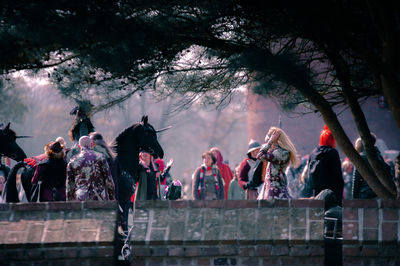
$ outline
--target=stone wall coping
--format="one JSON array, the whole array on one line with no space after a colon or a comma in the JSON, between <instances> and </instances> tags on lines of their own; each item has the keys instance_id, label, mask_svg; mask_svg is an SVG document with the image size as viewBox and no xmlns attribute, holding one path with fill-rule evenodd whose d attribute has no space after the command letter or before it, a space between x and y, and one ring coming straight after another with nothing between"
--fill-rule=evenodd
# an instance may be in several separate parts
<instances>
[{"instance_id":1,"label":"stone wall coping","mask_svg":"<svg viewBox=\"0 0 400 266\"><path fill-rule=\"evenodd\" d=\"M300 207L323 208L325 203L321 200L305 199L290 199L288 200L227 200L207 201L189 200L167 201L137 201L135 204L137 208L265 208L284 207L288 208L293 207ZM87 201L85 202L51 202L29 203L0 203L0 212L5 211L34 211L57 210L73 210L96 209L113 209L117 208L117 201Z\"/></svg>"},{"instance_id":2,"label":"stone wall coping","mask_svg":"<svg viewBox=\"0 0 400 266\"><path fill-rule=\"evenodd\" d=\"M293 199L283 200L277 199L275 200L217 200L213 201L201 200L189 200L167 201L137 201L135 204L137 208L180 208L267 208L282 207L286 208L297 207L324 208L324 200L304 199Z\"/></svg>"},{"instance_id":3,"label":"stone wall coping","mask_svg":"<svg viewBox=\"0 0 400 266\"><path fill-rule=\"evenodd\" d=\"M35 211L58 210L73 210L96 209L116 209L118 205L117 201L88 201L84 202L51 202L29 203L0 203L0 212L9 211Z\"/></svg>"},{"instance_id":4,"label":"stone wall coping","mask_svg":"<svg viewBox=\"0 0 400 266\"><path fill-rule=\"evenodd\" d=\"M356 208L400 208L400 200L384 199L354 199L350 200L348 199L344 199L343 202L343 207Z\"/></svg>"}]
</instances>

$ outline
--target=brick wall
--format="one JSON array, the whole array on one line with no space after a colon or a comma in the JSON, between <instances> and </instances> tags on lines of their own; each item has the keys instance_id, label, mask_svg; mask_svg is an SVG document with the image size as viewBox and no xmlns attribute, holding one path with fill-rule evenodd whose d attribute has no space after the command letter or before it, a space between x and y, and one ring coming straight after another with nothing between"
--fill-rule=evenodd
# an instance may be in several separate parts
<instances>
[{"instance_id":1,"label":"brick wall","mask_svg":"<svg viewBox=\"0 0 400 266\"><path fill-rule=\"evenodd\" d=\"M324 265L323 216L323 202L315 200L276 200L274 201L179 201L137 202L134 223L134 231L131 238L133 256L131 261L131 265Z\"/></svg>"},{"instance_id":2,"label":"brick wall","mask_svg":"<svg viewBox=\"0 0 400 266\"><path fill-rule=\"evenodd\" d=\"M344 200L343 205L343 249L344 265L400 265L400 201L388 200Z\"/></svg>"},{"instance_id":3,"label":"brick wall","mask_svg":"<svg viewBox=\"0 0 400 266\"><path fill-rule=\"evenodd\" d=\"M105 265L111 265L115 263L115 239L117 207L116 202L76 202L72 203L34 203L0 204L0 265L35 265L43 263L47 265L80 265L94 265L98 264Z\"/></svg>"},{"instance_id":4,"label":"brick wall","mask_svg":"<svg viewBox=\"0 0 400 266\"><path fill-rule=\"evenodd\" d=\"M324 264L323 214L323 202L312 200L277 200L273 201L158 201L138 202L134 220L134 231L130 239L133 255L130 261L131 265L318 265ZM115 235L117 212L116 202L85 202L83 203L46 203L0 204L0 265L60 265L110 265L117 264L116 256L120 251L120 244ZM344 265L400 265L400 201L382 200L344 200L343 205L343 249Z\"/></svg>"}]
</instances>

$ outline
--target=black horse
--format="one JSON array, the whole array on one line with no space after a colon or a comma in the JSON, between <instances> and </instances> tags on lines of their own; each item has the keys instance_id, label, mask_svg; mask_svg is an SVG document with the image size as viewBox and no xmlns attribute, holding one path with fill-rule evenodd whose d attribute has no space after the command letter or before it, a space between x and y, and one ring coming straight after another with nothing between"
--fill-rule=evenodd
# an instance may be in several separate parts
<instances>
[{"instance_id":1,"label":"black horse","mask_svg":"<svg viewBox=\"0 0 400 266\"><path fill-rule=\"evenodd\" d=\"M26 158L26 155L24 151L20 148L16 142L16 139L25 137L27 136L17 136L15 132L14 131L10 129L10 123L9 123L5 126L2 125L4 124L0 124L0 155L3 155L8 157L16 161L20 161Z\"/></svg>"},{"instance_id":2,"label":"black horse","mask_svg":"<svg viewBox=\"0 0 400 266\"><path fill-rule=\"evenodd\" d=\"M133 125L122 132L115 140L115 144L114 149L117 155L114 162L112 171L116 186L117 195L120 208L120 220L123 231L127 231L128 212L131 205L131 197L134 192L134 178L137 174L139 163L139 155L140 151L145 151L150 153L156 158L163 158L164 152L157 140L156 130L148 122L148 117L143 115L141 122Z\"/></svg>"},{"instance_id":3,"label":"black horse","mask_svg":"<svg viewBox=\"0 0 400 266\"><path fill-rule=\"evenodd\" d=\"M114 149L117 155L114 162L113 175L117 182L118 192L117 192L119 199L123 201L127 200L129 201L132 194L132 189L133 181L132 177L137 175L137 173L139 162L139 151L147 151L155 157L163 158L164 152L157 140L156 130L148 122L148 117L143 115L141 122L133 125L124 130L115 140Z\"/></svg>"},{"instance_id":4,"label":"black horse","mask_svg":"<svg viewBox=\"0 0 400 266\"><path fill-rule=\"evenodd\" d=\"M8 157L16 161L23 161L26 157L25 153L19 146L16 142L17 138L24 138L27 136L17 136L15 132L10 129L10 122L5 126L2 125L4 124L0 124L0 155ZM11 202L19 202L18 198L16 186L16 179L11 179L11 181L8 177L5 185L3 193L4 201ZM10 195L10 199L7 201L6 199L7 195ZM8 176L10 176L12 171L11 170Z\"/></svg>"}]
</instances>

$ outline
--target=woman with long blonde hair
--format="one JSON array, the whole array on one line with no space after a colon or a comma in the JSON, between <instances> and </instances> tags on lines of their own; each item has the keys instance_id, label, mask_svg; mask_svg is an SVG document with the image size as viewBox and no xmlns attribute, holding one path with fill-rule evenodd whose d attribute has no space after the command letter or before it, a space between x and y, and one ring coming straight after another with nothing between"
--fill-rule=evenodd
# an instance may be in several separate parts
<instances>
[{"instance_id":1,"label":"woman with long blonde hair","mask_svg":"<svg viewBox=\"0 0 400 266\"><path fill-rule=\"evenodd\" d=\"M289 191L288 193L285 171L290 162L291 166L295 166L298 159L296 155L297 153L295 146L285 132L281 129L277 127L271 127L268 132L265 138L266 144L263 145L257 156L257 158L265 162L268 162L264 184L257 199L290 198Z\"/></svg>"}]
</instances>

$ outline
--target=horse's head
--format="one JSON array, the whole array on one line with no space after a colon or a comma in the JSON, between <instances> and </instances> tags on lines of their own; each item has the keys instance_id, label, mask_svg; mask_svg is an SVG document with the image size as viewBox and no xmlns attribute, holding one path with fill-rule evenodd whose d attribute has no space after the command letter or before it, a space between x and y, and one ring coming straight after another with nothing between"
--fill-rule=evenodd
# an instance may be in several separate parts
<instances>
[{"instance_id":1,"label":"horse's head","mask_svg":"<svg viewBox=\"0 0 400 266\"><path fill-rule=\"evenodd\" d=\"M16 140L18 137L14 131L10 129L10 124L9 122L6 126L2 126L2 123L0 126L0 154L9 157L14 160L19 161L21 161L27 157L23 150L20 148L16 142Z\"/></svg>"},{"instance_id":2,"label":"horse's head","mask_svg":"<svg viewBox=\"0 0 400 266\"><path fill-rule=\"evenodd\" d=\"M155 158L160 157L158 158L163 158L164 154L164 152L162 148L157 139L156 131L153 127L153 126L148 123L148 117L143 115L140 125L142 127L143 133L141 139L140 137L141 141L139 148L152 154Z\"/></svg>"}]
</instances>

